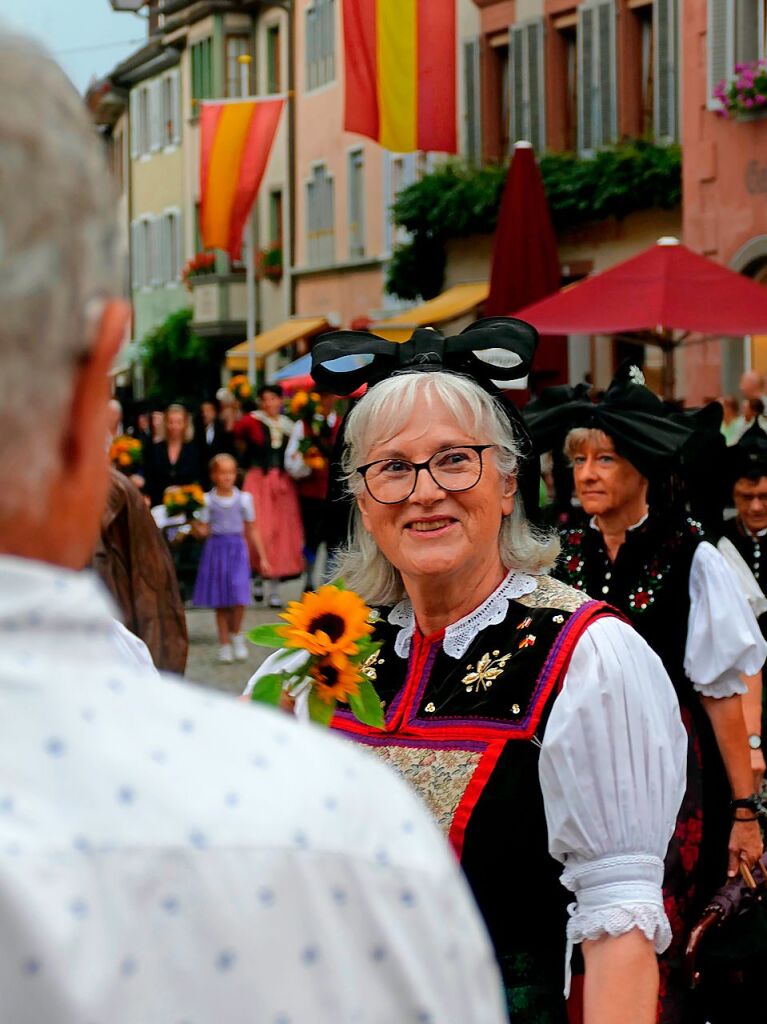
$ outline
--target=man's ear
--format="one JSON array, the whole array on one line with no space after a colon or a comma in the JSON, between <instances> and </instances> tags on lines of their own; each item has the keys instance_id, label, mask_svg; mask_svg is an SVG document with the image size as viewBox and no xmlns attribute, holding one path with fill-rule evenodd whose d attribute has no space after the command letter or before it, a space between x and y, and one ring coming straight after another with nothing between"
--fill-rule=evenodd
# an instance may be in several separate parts
<instances>
[{"instance_id":1,"label":"man's ear","mask_svg":"<svg viewBox=\"0 0 767 1024\"><path fill-rule=\"evenodd\" d=\"M93 328L93 341L87 354L78 366L75 379L68 426L64 440L64 455L66 462L77 461L82 453L82 448L94 431L98 433L98 442L104 446L106 434L107 404L109 396L109 372L125 337L131 314L130 305L123 299L111 299L105 303Z\"/></svg>"}]
</instances>

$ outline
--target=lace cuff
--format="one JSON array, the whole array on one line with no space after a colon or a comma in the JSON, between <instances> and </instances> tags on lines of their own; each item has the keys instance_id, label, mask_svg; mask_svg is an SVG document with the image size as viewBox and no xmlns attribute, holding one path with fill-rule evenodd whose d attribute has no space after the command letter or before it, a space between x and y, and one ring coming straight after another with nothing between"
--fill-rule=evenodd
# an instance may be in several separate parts
<instances>
[{"instance_id":1,"label":"lace cuff","mask_svg":"<svg viewBox=\"0 0 767 1024\"><path fill-rule=\"evenodd\" d=\"M720 699L747 692L747 685L743 682L737 669L731 669L720 676L712 682L705 684L693 683L694 690L703 696Z\"/></svg>"},{"instance_id":2,"label":"lace cuff","mask_svg":"<svg viewBox=\"0 0 767 1024\"><path fill-rule=\"evenodd\" d=\"M671 929L664 909L661 889L663 865L659 857L644 854L618 856L577 864L568 863L562 876L562 883L577 894L577 901L568 907L567 943L565 973L565 996L569 995L571 975L571 958L574 945L588 939L596 939L603 935L618 936L637 928L653 943L656 953L664 952L671 940Z\"/></svg>"}]
</instances>

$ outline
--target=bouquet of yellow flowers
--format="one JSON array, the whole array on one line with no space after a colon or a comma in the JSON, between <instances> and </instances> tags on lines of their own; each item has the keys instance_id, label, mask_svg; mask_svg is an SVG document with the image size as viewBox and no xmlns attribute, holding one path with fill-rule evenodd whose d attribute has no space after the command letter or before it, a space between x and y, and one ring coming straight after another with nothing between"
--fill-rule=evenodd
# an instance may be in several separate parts
<instances>
[{"instance_id":1,"label":"bouquet of yellow flowers","mask_svg":"<svg viewBox=\"0 0 767 1024\"><path fill-rule=\"evenodd\" d=\"M382 645L371 640L373 614L357 593L345 589L340 580L304 594L301 601L291 602L281 617L287 624L273 624L257 627L247 634L249 640L257 645L283 649L283 655L287 656L298 650L306 651L308 656L303 668L274 672L261 677L253 688L250 699L277 706L285 689L309 684L308 707L311 720L328 726L339 702L346 704L359 721L372 727L384 728L384 719L381 703L366 670Z\"/></svg>"},{"instance_id":2,"label":"bouquet of yellow flowers","mask_svg":"<svg viewBox=\"0 0 767 1024\"><path fill-rule=\"evenodd\" d=\"M197 484L180 486L173 486L166 489L163 498L163 504L169 517L183 515L188 519L192 517L195 512L204 506L204 490Z\"/></svg>"},{"instance_id":3,"label":"bouquet of yellow flowers","mask_svg":"<svg viewBox=\"0 0 767 1024\"><path fill-rule=\"evenodd\" d=\"M127 473L136 468L142 462L143 447L141 442L136 438L126 435L122 435L115 438L110 445L109 458L112 464L122 471Z\"/></svg>"},{"instance_id":4,"label":"bouquet of yellow flowers","mask_svg":"<svg viewBox=\"0 0 767 1024\"><path fill-rule=\"evenodd\" d=\"M293 395L288 404L287 413L293 420L298 421L311 422L315 418L318 413L320 401L320 396L315 392L308 392L304 390L299 390Z\"/></svg>"},{"instance_id":5,"label":"bouquet of yellow flowers","mask_svg":"<svg viewBox=\"0 0 767 1024\"><path fill-rule=\"evenodd\" d=\"M231 394L240 402L244 401L252 396L252 387L246 375L242 374L238 374L231 377L227 384L227 387Z\"/></svg>"}]
</instances>

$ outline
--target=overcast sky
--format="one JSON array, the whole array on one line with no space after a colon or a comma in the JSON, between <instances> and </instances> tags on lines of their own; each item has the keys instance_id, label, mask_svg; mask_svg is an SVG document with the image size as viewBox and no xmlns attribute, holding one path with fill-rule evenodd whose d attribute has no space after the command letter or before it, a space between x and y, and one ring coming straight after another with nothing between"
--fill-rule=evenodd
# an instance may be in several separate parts
<instances>
[{"instance_id":1,"label":"overcast sky","mask_svg":"<svg viewBox=\"0 0 767 1024\"><path fill-rule=\"evenodd\" d=\"M132 52L146 39L146 20L130 13L115 13L108 0L0 0L0 23L5 22L38 38L54 55L73 81L80 92L84 92L93 77L101 77Z\"/></svg>"}]
</instances>

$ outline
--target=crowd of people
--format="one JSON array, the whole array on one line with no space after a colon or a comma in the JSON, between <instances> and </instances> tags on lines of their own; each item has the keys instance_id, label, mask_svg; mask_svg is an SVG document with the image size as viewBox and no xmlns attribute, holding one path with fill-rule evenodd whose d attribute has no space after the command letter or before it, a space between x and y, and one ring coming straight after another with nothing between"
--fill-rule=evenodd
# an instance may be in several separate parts
<instances>
[{"instance_id":1,"label":"crowd of people","mask_svg":"<svg viewBox=\"0 0 767 1024\"><path fill-rule=\"evenodd\" d=\"M404 346L363 334L326 335L313 347L314 392L292 398L288 412L278 388L262 388L257 409L237 408L236 381L216 402L203 403L194 433L184 406L142 413L128 434L107 380L131 313L120 295L119 250L102 152L80 100L51 59L26 40L0 35L0 302L0 722L0 985L3 1019L21 1024L143 1021L467 1024L724 1024L763 1017L764 916L723 960L701 954L702 984L691 989L684 946L709 901L728 882L767 877L762 841L762 671L767 655L762 553L767 529L767 436L756 420L727 448L719 405L692 412L663 405L628 364L602 395L587 387L551 389L520 413L507 392L530 373L538 334L514 318L481 319L455 338L419 328ZM275 581L314 570L324 492L349 541L334 551L335 567L364 609L365 627L378 643L363 666L375 690L376 725L337 709L330 725L347 743L304 723L307 650L273 653L245 689L286 673L281 711L235 700L157 672L183 659L165 632L184 613L165 541L147 507L161 508L205 541L195 598L216 609L224 659L236 657L254 569L279 604ZM324 611L302 625L341 672L344 614ZM38 366L46 366L47 416L37 414ZM365 357L352 375L334 368L349 348ZM344 418L335 402L364 384L366 391ZM540 457L550 464L546 508L540 508ZM149 652L118 619L135 631L156 626ZM118 473L103 456L108 434Z\"/></svg>"},{"instance_id":2,"label":"crowd of people","mask_svg":"<svg viewBox=\"0 0 767 1024\"><path fill-rule=\"evenodd\" d=\"M114 398L109 403L109 432L113 464L142 492L170 542L182 594L198 606L215 608L221 661L246 660L247 652L241 628L244 610L255 599L277 609L283 606L280 583L303 575L307 588L314 588L318 554L324 542L328 561L331 531L324 501L328 488L329 462L340 422L340 401L329 392L302 392L287 398L279 384L260 386L254 403L250 398L250 386L243 377L234 377L230 384L200 403L195 416L182 404L174 403L162 408L137 404L127 425L121 404ZM205 491L203 508L187 503L193 519L172 505L176 489L199 487ZM137 443L130 458L125 454L131 440Z\"/></svg>"}]
</instances>

